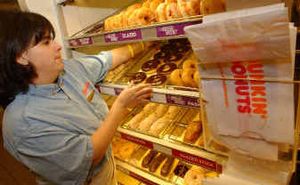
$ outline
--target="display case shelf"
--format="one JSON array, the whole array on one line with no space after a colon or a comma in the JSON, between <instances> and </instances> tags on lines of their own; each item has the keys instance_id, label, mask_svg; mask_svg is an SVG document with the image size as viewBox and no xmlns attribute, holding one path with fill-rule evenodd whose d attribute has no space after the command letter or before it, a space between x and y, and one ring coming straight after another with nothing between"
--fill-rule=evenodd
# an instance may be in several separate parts
<instances>
[{"instance_id":1,"label":"display case shelf","mask_svg":"<svg viewBox=\"0 0 300 185\"><path fill-rule=\"evenodd\" d=\"M151 100L152 102L168 104L173 105L184 106L194 108L198 108L200 107L200 103L199 98L200 96L198 91L191 91L174 89L172 89L170 85L170 88L153 88L153 92ZM119 95L122 90L127 87L129 86L127 85L113 84L105 83L107 84L99 84L98 83L97 88L101 93L109 95L115 96Z\"/></svg>"},{"instance_id":2,"label":"display case shelf","mask_svg":"<svg viewBox=\"0 0 300 185\"><path fill-rule=\"evenodd\" d=\"M198 24L202 22L202 16L196 16L192 17L179 19L175 21L171 21L162 23L154 23L148 26L136 27L108 32L103 31L103 21L100 21L88 27L68 38L66 38L66 44L68 48L76 48L95 45L105 45L120 44L141 41L145 41L162 40L180 38L185 38L184 31L184 27L195 24Z\"/></svg>"},{"instance_id":3,"label":"display case shelf","mask_svg":"<svg viewBox=\"0 0 300 185\"><path fill-rule=\"evenodd\" d=\"M134 178L146 184L151 185L172 185L172 183L170 182L168 182L153 175L148 172L146 172L142 170L127 163L117 159L115 159L116 163L117 169Z\"/></svg>"},{"instance_id":4,"label":"display case shelf","mask_svg":"<svg viewBox=\"0 0 300 185\"><path fill-rule=\"evenodd\" d=\"M226 160L226 158L222 156L211 153L199 148L181 144L172 141L167 138L162 139L150 136L140 133L136 132L120 127L119 126L118 131L122 138L145 147L156 150L163 153L171 155L181 160L183 160L189 163L197 165L209 170L217 172L221 172L223 164Z\"/></svg>"}]
</instances>

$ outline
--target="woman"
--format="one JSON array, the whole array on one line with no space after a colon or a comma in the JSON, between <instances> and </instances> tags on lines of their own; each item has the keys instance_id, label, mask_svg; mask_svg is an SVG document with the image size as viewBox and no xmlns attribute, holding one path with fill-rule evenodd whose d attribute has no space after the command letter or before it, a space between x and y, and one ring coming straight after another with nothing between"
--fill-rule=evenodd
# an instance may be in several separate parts
<instances>
[{"instance_id":1,"label":"woman","mask_svg":"<svg viewBox=\"0 0 300 185\"><path fill-rule=\"evenodd\" d=\"M76 185L91 184L116 184L114 176L114 164L111 151L110 143L119 124L125 118L128 108L147 100L151 96L152 90L148 84L139 85L123 90L115 101L110 110L95 88L95 84L103 80L108 70L125 62L137 53L142 51L140 43L116 49L93 56L89 56L68 61L62 61L60 52L61 48L54 40L54 30L49 21L42 16L34 13L20 12L7 12L1 11L0 19L0 104L6 108L3 119L3 132L4 146L15 158L23 163L38 176L37 180L38 184Z\"/></svg>"}]
</instances>

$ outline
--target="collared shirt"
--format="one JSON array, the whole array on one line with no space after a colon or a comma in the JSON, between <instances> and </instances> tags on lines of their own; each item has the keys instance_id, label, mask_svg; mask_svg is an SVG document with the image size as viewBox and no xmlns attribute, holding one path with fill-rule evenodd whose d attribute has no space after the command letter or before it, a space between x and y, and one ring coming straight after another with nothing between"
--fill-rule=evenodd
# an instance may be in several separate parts
<instances>
[{"instance_id":1,"label":"collared shirt","mask_svg":"<svg viewBox=\"0 0 300 185\"><path fill-rule=\"evenodd\" d=\"M34 172L53 183L59 185L81 185L85 183L88 177L100 170L102 165L104 165L111 154L111 149L109 148L103 160L93 169L91 169L93 149L92 146L91 136L99 126L108 112L107 106L94 85L104 79L107 72L111 67L112 63L112 56L111 52L103 52L97 55L84 57L79 59L64 62L64 71L59 77L57 83L45 85L30 85L28 92L24 94L17 95L15 99L5 110L3 121L3 132L4 146L13 156L24 164Z\"/></svg>"}]
</instances>

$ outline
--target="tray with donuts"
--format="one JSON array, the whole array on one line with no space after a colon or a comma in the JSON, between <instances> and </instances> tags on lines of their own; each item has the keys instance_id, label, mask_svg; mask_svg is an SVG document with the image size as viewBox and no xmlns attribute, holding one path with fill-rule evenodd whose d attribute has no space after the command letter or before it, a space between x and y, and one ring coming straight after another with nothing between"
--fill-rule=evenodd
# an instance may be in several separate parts
<instances>
[{"instance_id":1,"label":"tray with donuts","mask_svg":"<svg viewBox=\"0 0 300 185\"><path fill-rule=\"evenodd\" d=\"M122 125L123 128L130 129L141 133L160 138L162 138L164 135L165 130L169 127L176 121L181 117L179 116L184 114L183 113L184 109L176 106L170 106L163 104L149 103L145 105L145 106L134 109Z\"/></svg>"},{"instance_id":2,"label":"tray with donuts","mask_svg":"<svg viewBox=\"0 0 300 185\"><path fill-rule=\"evenodd\" d=\"M176 166L179 161L179 160L170 155L165 154L157 151L155 150L148 150L146 154L143 157L139 164L139 167L143 170L148 172L158 177L167 181L172 181L173 177L173 170L174 172Z\"/></svg>"},{"instance_id":3,"label":"tray with donuts","mask_svg":"<svg viewBox=\"0 0 300 185\"><path fill-rule=\"evenodd\" d=\"M205 169L198 166L196 166L180 161L177 165L174 171L174 173L176 176L175 184L182 185L202 185L202 180L204 180L206 178L213 178L218 176L219 175L215 172L210 171Z\"/></svg>"},{"instance_id":4,"label":"tray with donuts","mask_svg":"<svg viewBox=\"0 0 300 185\"><path fill-rule=\"evenodd\" d=\"M186 113L180 121L173 124L171 128L169 130L167 134L169 139L182 143L186 145L195 146L197 147L204 148L204 141L202 123L199 113L196 112L196 110L191 110L187 112Z\"/></svg>"},{"instance_id":5,"label":"tray with donuts","mask_svg":"<svg viewBox=\"0 0 300 185\"><path fill-rule=\"evenodd\" d=\"M201 19L201 15L205 15L225 11L225 4L224 0L144 0L137 3L131 5L121 11L110 17L104 20L104 31L113 31L117 30L128 29L136 27L141 27L151 25L158 25L162 23L186 20L198 18ZM92 29L96 31L99 31L99 29Z\"/></svg>"},{"instance_id":6,"label":"tray with donuts","mask_svg":"<svg viewBox=\"0 0 300 185\"><path fill-rule=\"evenodd\" d=\"M114 137L112 143L112 151L114 156L123 161L128 161L131 157L134 152L139 148L139 145L136 144L126 140L119 137Z\"/></svg>"},{"instance_id":7,"label":"tray with donuts","mask_svg":"<svg viewBox=\"0 0 300 185\"><path fill-rule=\"evenodd\" d=\"M134 66L129 70L127 71L123 78L120 79L119 83L128 83L130 82L134 84L144 83L148 83L154 86L163 86L167 84L170 79L169 76L174 70L178 69L184 59L188 57L188 56L191 51L191 47L189 41L186 39L178 39L174 40L170 40L166 43L162 44L158 46L152 50L141 60Z\"/></svg>"}]
</instances>

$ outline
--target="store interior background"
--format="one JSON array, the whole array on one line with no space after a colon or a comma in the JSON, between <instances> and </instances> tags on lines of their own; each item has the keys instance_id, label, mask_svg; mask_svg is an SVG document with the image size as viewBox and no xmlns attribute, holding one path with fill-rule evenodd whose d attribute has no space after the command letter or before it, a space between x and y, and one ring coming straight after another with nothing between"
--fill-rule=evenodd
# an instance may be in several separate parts
<instances>
[{"instance_id":1,"label":"store interior background","mask_svg":"<svg viewBox=\"0 0 300 185\"><path fill-rule=\"evenodd\" d=\"M25 167L20 163L13 158L5 151L3 147L2 132L0 132L0 181L0 185L35 185L34 175ZM110 14L118 7L121 5L116 5L110 2L104 6L100 12L98 9L89 8L81 10L80 14L74 7L69 9L65 14L68 14L66 22L68 30L65 30L65 34L70 35L80 30L90 24L97 21L92 17L104 17ZM56 18L52 16L51 9L49 4L53 0L27 0L27 5L32 7L25 7L33 11L38 12L46 16L46 17L53 23L57 30L59 26L57 22ZM19 5L17 0L0 0L0 10L18 10L22 4ZM291 185L300 185L300 171L299 173L300 165L298 161L298 172L291 182ZM2 122L3 110L0 106L0 131L2 130ZM62 43L62 36L58 34L58 42ZM300 9L300 6L294 6L295 10ZM296 5L300 4L298 0L296 0ZM300 19L298 16L296 21ZM98 16L93 15L98 13ZM300 161L300 157L298 156L299 161ZM78 12L75 15L74 12ZM86 17L90 17L87 20ZM299 22L297 21L298 25L299 27ZM299 16L299 14L295 15Z\"/></svg>"}]
</instances>

